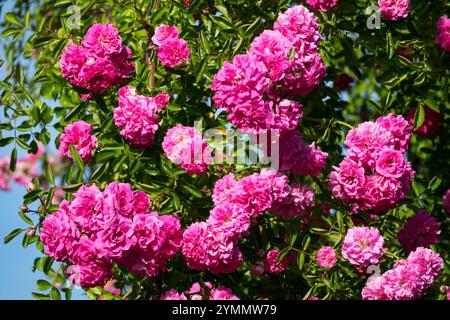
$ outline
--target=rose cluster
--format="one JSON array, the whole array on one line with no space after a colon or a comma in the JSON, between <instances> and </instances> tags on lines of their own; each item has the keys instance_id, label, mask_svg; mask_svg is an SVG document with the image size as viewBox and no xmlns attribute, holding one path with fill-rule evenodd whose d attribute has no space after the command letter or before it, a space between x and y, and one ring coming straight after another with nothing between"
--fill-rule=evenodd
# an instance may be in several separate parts
<instances>
[{"instance_id":1,"label":"rose cluster","mask_svg":"<svg viewBox=\"0 0 450 320\"><path fill-rule=\"evenodd\" d=\"M72 145L74 147L84 163L88 163L92 160L93 151L97 144L96 138L92 134L92 125L89 124L81 120L80 120L68 125L64 129L64 133L61 134L60 139L60 143L58 151L61 156L66 156L70 159L73 160L72 154L69 147Z\"/></svg>"},{"instance_id":2,"label":"rose cluster","mask_svg":"<svg viewBox=\"0 0 450 320\"><path fill-rule=\"evenodd\" d=\"M103 192L99 190L95 184L88 186L84 185L74 194L72 201L62 200L59 211L48 215L43 223L40 238L45 247L45 253L56 260L68 264L66 271L69 277L75 284L85 287L91 287L105 284L111 277L112 263L117 263L133 273L150 277L158 275L160 271L165 269L166 262L178 252L181 246L182 232L181 226L178 218L171 215L160 215L149 210L151 204L145 193L141 191L132 191L130 184L113 182L106 186Z\"/></svg>"},{"instance_id":3,"label":"rose cluster","mask_svg":"<svg viewBox=\"0 0 450 320\"><path fill-rule=\"evenodd\" d=\"M387 20L399 20L407 17L409 12L410 0L378 0L378 5L379 5L382 17Z\"/></svg>"},{"instance_id":4,"label":"rose cluster","mask_svg":"<svg viewBox=\"0 0 450 320\"><path fill-rule=\"evenodd\" d=\"M440 227L438 220L434 217L429 215L426 210L420 209L415 215L407 219L406 223L402 229L398 233L398 238L404 249L408 252L414 251L416 248L421 247L428 248L430 245L437 244L439 236L441 232Z\"/></svg>"},{"instance_id":5,"label":"rose cluster","mask_svg":"<svg viewBox=\"0 0 450 320\"><path fill-rule=\"evenodd\" d=\"M329 177L330 188L334 196L341 199L345 202L352 204L352 211L356 212L364 210L379 213L394 207L396 203L405 198L411 187L411 182L415 175L415 171L411 169L411 164L405 160L404 154L407 149L412 130L412 126L401 116L389 115L379 118L374 122L364 122L348 133L345 144L348 149L348 156L331 173Z\"/></svg>"},{"instance_id":6,"label":"rose cluster","mask_svg":"<svg viewBox=\"0 0 450 320\"><path fill-rule=\"evenodd\" d=\"M159 120L157 114L158 110L165 108L169 101L169 95L166 93L162 93L153 98L138 94L135 88L130 86L126 86L119 89L118 93L119 101L119 106L114 109L114 122L120 129L121 135L128 139L135 148L145 148L150 147L153 143L156 130L157 132Z\"/></svg>"},{"instance_id":7,"label":"rose cluster","mask_svg":"<svg viewBox=\"0 0 450 320\"><path fill-rule=\"evenodd\" d=\"M322 11L326 12L337 4L337 0L308 0L306 1L311 8L316 11Z\"/></svg>"},{"instance_id":8,"label":"rose cluster","mask_svg":"<svg viewBox=\"0 0 450 320\"><path fill-rule=\"evenodd\" d=\"M410 253L407 259L398 261L392 268L380 276L374 275L370 277L362 291L362 297L366 300L406 300L419 299L428 287L438 278L442 271L444 266L442 258L431 250L426 248L419 247L414 251Z\"/></svg>"},{"instance_id":9,"label":"rose cluster","mask_svg":"<svg viewBox=\"0 0 450 320\"><path fill-rule=\"evenodd\" d=\"M254 40L249 51L245 54L235 56L232 62L225 62L222 68L215 76L211 88L215 93L213 100L218 108L225 108L228 113L228 119L233 124L244 131L257 133L266 130L274 129L283 130L295 130L302 113L302 106L292 99L307 94L319 85L325 73L326 69L317 47L320 37L315 16L305 6L296 6L289 9L278 17L273 30L266 30Z\"/></svg>"},{"instance_id":10,"label":"rose cluster","mask_svg":"<svg viewBox=\"0 0 450 320\"><path fill-rule=\"evenodd\" d=\"M249 234L251 224L260 215L269 210L282 217L288 218L302 215L307 207L311 205L314 194L311 188L303 188L298 185L289 186L289 182L287 176L264 169L260 172L245 177L240 180L236 180L233 174L228 174L216 182L212 196L215 206L211 211L209 217L206 221L194 223L186 229L183 235L183 246L182 251L188 266L195 270L208 270L213 274L234 272L242 262L242 255L237 245L239 240Z\"/></svg>"},{"instance_id":11,"label":"rose cluster","mask_svg":"<svg viewBox=\"0 0 450 320\"><path fill-rule=\"evenodd\" d=\"M307 176L318 176L322 171L326 163L328 157L328 153L322 151L316 147L314 141L311 145L306 144L304 140L297 131L293 130L294 131L286 131L279 136L279 146L280 172L290 172L296 175Z\"/></svg>"},{"instance_id":12,"label":"rose cluster","mask_svg":"<svg viewBox=\"0 0 450 320\"><path fill-rule=\"evenodd\" d=\"M135 63L129 60L132 55L131 50L126 46L122 44L122 40L116 28L110 23L104 23L100 24L93 24L88 30L81 44L72 43L67 46L61 56L60 63L61 71L64 78L74 85L88 90L99 95L111 86L123 84L135 71Z\"/></svg>"},{"instance_id":13,"label":"rose cluster","mask_svg":"<svg viewBox=\"0 0 450 320\"><path fill-rule=\"evenodd\" d=\"M192 127L177 125L167 131L166 135L162 143L162 147L166 157L174 163L179 164L181 168L185 169L188 174L199 174L207 171L208 165L212 163L211 155L212 151L207 142L202 136L201 132Z\"/></svg>"},{"instance_id":14,"label":"rose cluster","mask_svg":"<svg viewBox=\"0 0 450 320\"><path fill-rule=\"evenodd\" d=\"M160 300L206 300L204 299L213 300L240 300L232 291L231 289L221 286L214 288L210 282L206 282L202 285L197 282L192 285L190 289L180 293L175 289L171 289L167 291L161 296Z\"/></svg>"},{"instance_id":15,"label":"rose cluster","mask_svg":"<svg viewBox=\"0 0 450 320\"><path fill-rule=\"evenodd\" d=\"M190 55L190 50L187 42L183 39L179 38L179 32L176 26L159 25L156 29L154 35L152 38L153 43L158 46L158 51L157 55L162 64L165 66L173 68L177 65L184 62L187 63Z\"/></svg>"},{"instance_id":16,"label":"rose cluster","mask_svg":"<svg viewBox=\"0 0 450 320\"><path fill-rule=\"evenodd\" d=\"M37 178L40 176L38 168L38 162L42 157L44 153L43 145L39 144L36 154L30 153L21 158L17 158L16 165L14 172L10 172L10 162L11 160L9 156L0 158L0 190L8 191L11 190L10 184L11 180L20 185L26 186L27 184L32 182L33 178Z\"/></svg>"},{"instance_id":17,"label":"rose cluster","mask_svg":"<svg viewBox=\"0 0 450 320\"><path fill-rule=\"evenodd\" d=\"M438 35L435 41L437 43L436 44L440 45L442 49L446 52L450 52L450 18L446 18L445 16L441 16L439 20L438 19L437 27Z\"/></svg>"}]
</instances>

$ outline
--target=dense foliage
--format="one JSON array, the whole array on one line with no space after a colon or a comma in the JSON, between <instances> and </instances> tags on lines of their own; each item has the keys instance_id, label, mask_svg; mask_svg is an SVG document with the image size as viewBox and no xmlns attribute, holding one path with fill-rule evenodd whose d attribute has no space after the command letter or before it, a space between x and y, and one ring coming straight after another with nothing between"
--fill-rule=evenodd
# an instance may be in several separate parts
<instances>
[{"instance_id":1,"label":"dense foliage","mask_svg":"<svg viewBox=\"0 0 450 320\"><path fill-rule=\"evenodd\" d=\"M450 12L450 3L444 0L380 1L381 16L374 10L375 0L302 1L242 0L155 0L143 1L113 0L41 1L17 0L1 22L4 57L0 62L7 74L0 82L0 146L13 145L11 157L0 161L0 189L8 189L9 179L25 185L27 189L19 214L25 222L5 238L6 243L22 233L24 247L34 245L40 254L32 268L45 274L33 296L40 299L71 298L70 278L94 299L148 299L192 297L268 299L358 299L370 297L384 299L445 299L450 279L449 215L442 197L450 187L450 150L447 138L450 125L449 82L449 23L439 18ZM209 164L216 142L201 136L203 130L216 127L222 135L231 134L234 125L252 136L267 128L280 130L281 171L273 174L254 162ZM365 282L372 272L385 273L379 280L392 290L376 294L377 284ZM182 152L197 144L205 158L198 163ZM421 263L426 258L430 267L419 274L404 275ZM415 288L398 289L400 278L414 279ZM229 219L235 222L224 231L221 225ZM237 160L244 155L239 150L233 156ZM119 232L108 234L112 224ZM177 28L157 29L161 24ZM439 256L420 247L429 247ZM300 4L304 11L293 11ZM209 248L197 249L204 242Z\"/></svg>"}]
</instances>

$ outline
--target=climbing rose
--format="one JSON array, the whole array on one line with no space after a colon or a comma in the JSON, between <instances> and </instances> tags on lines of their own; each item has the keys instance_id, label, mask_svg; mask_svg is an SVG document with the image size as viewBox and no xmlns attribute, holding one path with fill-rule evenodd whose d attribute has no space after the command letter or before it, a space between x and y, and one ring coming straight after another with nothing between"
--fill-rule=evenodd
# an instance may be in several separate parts
<instances>
[{"instance_id":1,"label":"climbing rose","mask_svg":"<svg viewBox=\"0 0 450 320\"><path fill-rule=\"evenodd\" d=\"M183 63L188 63L188 59L190 54L190 50L187 43L184 39L168 39L162 43L159 47L158 52L158 58L164 66L173 68L177 65Z\"/></svg>"},{"instance_id":2,"label":"climbing rose","mask_svg":"<svg viewBox=\"0 0 450 320\"><path fill-rule=\"evenodd\" d=\"M406 166L406 162L403 154L396 150L389 149L385 149L380 152L379 157L376 162L376 171L381 175L385 177L392 178L399 178L403 176Z\"/></svg>"},{"instance_id":3,"label":"climbing rose","mask_svg":"<svg viewBox=\"0 0 450 320\"><path fill-rule=\"evenodd\" d=\"M209 218L207 219L207 223L212 226L216 228L220 228L229 238L237 240L247 234L250 228L250 216L244 210L244 209L236 205L231 204L227 205L217 206L212 209Z\"/></svg>"},{"instance_id":4,"label":"climbing rose","mask_svg":"<svg viewBox=\"0 0 450 320\"><path fill-rule=\"evenodd\" d=\"M111 23L104 23L102 24L93 24L88 30L80 45L72 43L65 48L60 59L60 64L62 75L71 83L75 85L89 90L97 94L101 94L110 87L124 83L135 71L135 62L127 60L132 56L131 50L122 44L122 40L116 28ZM82 99L90 99L94 96L90 94L83 94Z\"/></svg>"},{"instance_id":5,"label":"climbing rose","mask_svg":"<svg viewBox=\"0 0 450 320\"><path fill-rule=\"evenodd\" d=\"M289 171L296 175L307 176L318 176L322 171L326 163L328 157L328 153L322 151L313 144L307 145L302 137L295 131L281 133L279 140L280 171L285 173Z\"/></svg>"},{"instance_id":6,"label":"climbing rose","mask_svg":"<svg viewBox=\"0 0 450 320\"><path fill-rule=\"evenodd\" d=\"M331 268L336 264L337 258L335 250L331 247L327 246L322 246L317 253L317 264L321 267L326 269L330 269Z\"/></svg>"},{"instance_id":7,"label":"climbing rose","mask_svg":"<svg viewBox=\"0 0 450 320\"><path fill-rule=\"evenodd\" d=\"M315 16L306 7L299 5L290 8L283 13L279 15L274 25L274 30L278 31L292 41L293 41L296 46L300 47L304 44L317 44L320 39L320 35L318 32L318 24Z\"/></svg>"},{"instance_id":8,"label":"climbing rose","mask_svg":"<svg viewBox=\"0 0 450 320\"><path fill-rule=\"evenodd\" d=\"M170 39L178 39L179 33L177 27L173 26L164 25L160 25L155 29L155 33L151 39L154 44L159 45L163 44L166 41Z\"/></svg>"},{"instance_id":9,"label":"climbing rose","mask_svg":"<svg viewBox=\"0 0 450 320\"><path fill-rule=\"evenodd\" d=\"M312 207L314 198L314 193L313 189L307 186L301 186L298 184L293 184L290 188L289 195L288 195L273 203L271 208L274 213L275 214L283 218L290 218L303 215L308 207Z\"/></svg>"},{"instance_id":10,"label":"climbing rose","mask_svg":"<svg viewBox=\"0 0 450 320\"><path fill-rule=\"evenodd\" d=\"M166 157L174 163L180 165L180 167L186 170L188 174L199 174L207 171L208 165L212 163L211 154L212 150L210 148L206 140L202 136L202 134L196 128L178 125L167 131L166 135L162 143L162 147Z\"/></svg>"},{"instance_id":11,"label":"climbing rose","mask_svg":"<svg viewBox=\"0 0 450 320\"><path fill-rule=\"evenodd\" d=\"M450 52L450 18L446 18L445 16L441 16L438 21L437 23L437 27L438 35L435 41L436 43L440 45L443 50L447 52Z\"/></svg>"},{"instance_id":12,"label":"climbing rose","mask_svg":"<svg viewBox=\"0 0 450 320\"><path fill-rule=\"evenodd\" d=\"M161 296L160 300L187 300L187 297L182 293L178 293L176 289L171 289L167 291Z\"/></svg>"},{"instance_id":13,"label":"climbing rose","mask_svg":"<svg viewBox=\"0 0 450 320\"><path fill-rule=\"evenodd\" d=\"M69 201L63 201L60 206L60 210L47 216L43 223L40 236L40 239L45 246L45 253L56 260L66 262L71 260L71 256L73 252L75 244L81 236L74 223L70 219L67 213Z\"/></svg>"},{"instance_id":14,"label":"climbing rose","mask_svg":"<svg viewBox=\"0 0 450 320\"><path fill-rule=\"evenodd\" d=\"M440 275L444 266L443 260L440 256L429 249L418 247L415 251L410 253L407 259L401 260L394 264L393 268L389 270L380 276L376 275L370 277L362 291L362 297L366 300L408 300L420 298L423 294L433 283Z\"/></svg>"},{"instance_id":15,"label":"climbing rose","mask_svg":"<svg viewBox=\"0 0 450 320\"><path fill-rule=\"evenodd\" d=\"M196 270L210 270L212 274L228 273L233 272L242 264L242 254L232 239L220 229L210 225L206 222L198 222L191 225L184 231L183 236L182 253L189 268Z\"/></svg>"},{"instance_id":16,"label":"climbing rose","mask_svg":"<svg viewBox=\"0 0 450 320\"><path fill-rule=\"evenodd\" d=\"M337 4L337 0L307 0L307 2L313 10L318 11L322 11L326 12Z\"/></svg>"},{"instance_id":17,"label":"climbing rose","mask_svg":"<svg viewBox=\"0 0 450 320\"><path fill-rule=\"evenodd\" d=\"M216 289L212 289L210 293L210 297L209 300L240 300L232 291L232 290L223 286L221 286Z\"/></svg>"},{"instance_id":18,"label":"climbing rose","mask_svg":"<svg viewBox=\"0 0 450 320\"><path fill-rule=\"evenodd\" d=\"M439 223L435 217L428 215L425 209L420 209L415 215L407 219L406 223L402 229L398 233L398 238L404 249L409 252L414 251L417 247L421 247L428 248L430 245L437 244L439 236L441 232Z\"/></svg>"},{"instance_id":19,"label":"climbing rose","mask_svg":"<svg viewBox=\"0 0 450 320\"><path fill-rule=\"evenodd\" d=\"M343 73L339 75L338 79L334 83L337 88L341 91L344 91L348 89L353 82L354 84L355 80L353 78L346 73Z\"/></svg>"},{"instance_id":20,"label":"climbing rose","mask_svg":"<svg viewBox=\"0 0 450 320\"><path fill-rule=\"evenodd\" d=\"M171 215L161 216L155 212L149 212L150 202L144 192L132 190L130 184L114 182L106 186L105 191L100 191L95 184L82 186L73 195L73 201L62 200L59 211L46 217L43 224L40 236L41 240L45 247L45 252L58 261L71 263L66 272L69 278L76 284L84 287L103 286L111 277L112 262L126 268L131 273L149 277L157 276L161 270L165 270L167 261L177 254L182 244L182 230L178 217Z\"/></svg>"},{"instance_id":21,"label":"climbing rose","mask_svg":"<svg viewBox=\"0 0 450 320\"><path fill-rule=\"evenodd\" d=\"M159 118L158 120L157 111L165 106L168 98L164 96L158 97L159 101L156 100L158 96L153 98L137 94L135 88L129 86L125 86L118 91L119 99L119 106L114 109L114 114L113 118L116 125L121 129L120 132L123 136L131 142L134 147L139 148L145 148L151 146L153 143L155 134L158 128Z\"/></svg>"},{"instance_id":22,"label":"climbing rose","mask_svg":"<svg viewBox=\"0 0 450 320\"><path fill-rule=\"evenodd\" d=\"M365 267L371 264L377 264L382 256L384 251L383 248L384 240L380 233L376 228L360 227L355 227L348 229L342 247L342 254L344 258L354 265Z\"/></svg>"},{"instance_id":23,"label":"climbing rose","mask_svg":"<svg viewBox=\"0 0 450 320\"><path fill-rule=\"evenodd\" d=\"M117 29L113 25L109 23L103 24L94 24L90 27L86 33L82 42L82 46L90 51L95 53L97 57L107 57L116 54L120 53L122 49L122 40L119 34Z\"/></svg>"},{"instance_id":24,"label":"climbing rose","mask_svg":"<svg viewBox=\"0 0 450 320\"><path fill-rule=\"evenodd\" d=\"M387 20L399 20L407 17L409 12L410 0L378 0L378 5L379 5L382 17Z\"/></svg>"},{"instance_id":25,"label":"climbing rose","mask_svg":"<svg viewBox=\"0 0 450 320\"><path fill-rule=\"evenodd\" d=\"M264 264L265 271L272 274L279 274L281 273L286 269L287 265L287 261L284 257L279 263L277 262L279 254L279 250L271 249L267 254Z\"/></svg>"},{"instance_id":26,"label":"climbing rose","mask_svg":"<svg viewBox=\"0 0 450 320\"><path fill-rule=\"evenodd\" d=\"M88 163L91 161L94 148L96 147L97 142L96 138L92 134L92 126L81 120L80 120L68 125L64 129L64 133L61 134L60 139L59 154L67 156L69 159L73 160L72 155L69 149L70 145L74 146L76 150L80 156L83 162Z\"/></svg>"}]
</instances>

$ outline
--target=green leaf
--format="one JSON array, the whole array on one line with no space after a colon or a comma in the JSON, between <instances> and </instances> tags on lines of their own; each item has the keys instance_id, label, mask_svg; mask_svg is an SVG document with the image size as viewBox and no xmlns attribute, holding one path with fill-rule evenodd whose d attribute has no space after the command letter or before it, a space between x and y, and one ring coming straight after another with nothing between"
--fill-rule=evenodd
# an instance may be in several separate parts
<instances>
[{"instance_id":1,"label":"green leaf","mask_svg":"<svg viewBox=\"0 0 450 320\"><path fill-rule=\"evenodd\" d=\"M53 287L50 292L50 296L52 300L61 300L61 295L58 289L54 287Z\"/></svg>"},{"instance_id":2,"label":"green leaf","mask_svg":"<svg viewBox=\"0 0 450 320\"><path fill-rule=\"evenodd\" d=\"M49 183L53 185L55 184L54 176L53 174L52 167L48 162L45 166L45 175Z\"/></svg>"},{"instance_id":3,"label":"green leaf","mask_svg":"<svg viewBox=\"0 0 450 320\"><path fill-rule=\"evenodd\" d=\"M7 21L9 23L14 24L19 26L24 27L24 25L18 18L14 13L6 13L4 17L5 21Z\"/></svg>"},{"instance_id":4,"label":"green leaf","mask_svg":"<svg viewBox=\"0 0 450 320\"><path fill-rule=\"evenodd\" d=\"M48 294L45 294L32 292L32 294L31 294L33 298L40 300L50 300L50 298Z\"/></svg>"},{"instance_id":5,"label":"green leaf","mask_svg":"<svg viewBox=\"0 0 450 320\"><path fill-rule=\"evenodd\" d=\"M413 180L412 184L414 192L417 197L421 195L422 195L425 190L425 186L420 182L416 179L414 180Z\"/></svg>"},{"instance_id":6,"label":"green leaf","mask_svg":"<svg viewBox=\"0 0 450 320\"><path fill-rule=\"evenodd\" d=\"M378 114L382 114L383 112L383 108L377 103L371 100L368 100L369 103L374 110L375 108L375 110Z\"/></svg>"},{"instance_id":7,"label":"green leaf","mask_svg":"<svg viewBox=\"0 0 450 320\"><path fill-rule=\"evenodd\" d=\"M429 98L424 100L423 101L424 105L425 104L431 109L436 112L440 113L440 111L439 102L434 99Z\"/></svg>"},{"instance_id":8,"label":"green leaf","mask_svg":"<svg viewBox=\"0 0 450 320\"><path fill-rule=\"evenodd\" d=\"M11 172L14 172L16 167L17 159L17 149L15 148L14 147L11 153L10 159L10 163L9 168Z\"/></svg>"},{"instance_id":9,"label":"green leaf","mask_svg":"<svg viewBox=\"0 0 450 320\"><path fill-rule=\"evenodd\" d=\"M12 137L8 137L6 138L0 139L0 147L2 147L8 145L14 141L14 138Z\"/></svg>"},{"instance_id":10,"label":"green leaf","mask_svg":"<svg viewBox=\"0 0 450 320\"><path fill-rule=\"evenodd\" d=\"M37 282L36 286L39 291L45 291L53 287L52 284L45 280L39 279L41 280L37 280Z\"/></svg>"},{"instance_id":11,"label":"green leaf","mask_svg":"<svg viewBox=\"0 0 450 320\"><path fill-rule=\"evenodd\" d=\"M252 36L259 27L260 21L260 17L259 17L249 25L245 31L245 36L247 37Z\"/></svg>"},{"instance_id":12,"label":"green leaf","mask_svg":"<svg viewBox=\"0 0 450 320\"><path fill-rule=\"evenodd\" d=\"M293 246L295 243L298 237L298 232L295 232L291 237L290 242L290 246Z\"/></svg>"},{"instance_id":13,"label":"green leaf","mask_svg":"<svg viewBox=\"0 0 450 320\"><path fill-rule=\"evenodd\" d=\"M424 109L422 105L420 105L416 110L414 117L414 129L416 129L422 126L425 120L425 113Z\"/></svg>"},{"instance_id":14,"label":"green leaf","mask_svg":"<svg viewBox=\"0 0 450 320\"><path fill-rule=\"evenodd\" d=\"M8 235L4 237L3 242L4 240L4 244L6 244L8 243L25 230L25 229L18 228L9 233Z\"/></svg>"},{"instance_id":15,"label":"green leaf","mask_svg":"<svg viewBox=\"0 0 450 320\"><path fill-rule=\"evenodd\" d=\"M37 189L35 190L33 190L24 195L24 200L32 201L36 200L42 191L43 190Z\"/></svg>"},{"instance_id":16,"label":"green leaf","mask_svg":"<svg viewBox=\"0 0 450 320\"><path fill-rule=\"evenodd\" d=\"M70 151L73 159L76 163L80 169L80 170L84 170L84 163L77 151L76 148L72 145L70 145L69 148Z\"/></svg>"},{"instance_id":17,"label":"green leaf","mask_svg":"<svg viewBox=\"0 0 450 320\"><path fill-rule=\"evenodd\" d=\"M431 181L429 183L428 188L432 191L434 191L441 185L442 181L441 179L437 177L433 177Z\"/></svg>"},{"instance_id":18,"label":"green leaf","mask_svg":"<svg viewBox=\"0 0 450 320\"><path fill-rule=\"evenodd\" d=\"M171 195L173 207L177 210L179 210L181 207L181 202L179 196L174 192L172 192Z\"/></svg>"},{"instance_id":19,"label":"green leaf","mask_svg":"<svg viewBox=\"0 0 450 320\"><path fill-rule=\"evenodd\" d=\"M97 162L102 163L100 162L105 162L113 158L117 158L122 155L118 152L113 150L103 150L105 151L101 151L96 154L96 158Z\"/></svg>"},{"instance_id":20,"label":"green leaf","mask_svg":"<svg viewBox=\"0 0 450 320\"><path fill-rule=\"evenodd\" d=\"M85 104L86 103L82 102L74 108L68 113L64 119L65 122L68 122L74 117L84 108Z\"/></svg>"},{"instance_id":21,"label":"green leaf","mask_svg":"<svg viewBox=\"0 0 450 320\"><path fill-rule=\"evenodd\" d=\"M285 247L287 248L282 249L279 253L277 257L277 259L276 263L278 264L291 252L291 248L289 247Z\"/></svg>"},{"instance_id":22,"label":"green leaf","mask_svg":"<svg viewBox=\"0 0 450 320\"><path fill-rule=\"evenodd\" d=\"M226 7L225 7L222 5L217 5L215 6L216 8L224 17L229 18L229 15L227 10Z\"/></svg>"},{"instance_id":23,"label":"green leaf","mask_svg":"<svg viewBox=\"0 0 450 320\"><path fill-rule=\"evenodd\" d=\"M199 82L202 78L207 66L207 62L208 58L204 57L205 58L202 58L198 65L197 65L195 73L196 75L196 79L195 77L196 82Z\"/></svg>"},{"instance_id":24,"label":"green leaf","mask_svg":"<svg viewBox=\"0 0 450 320\"><path fill-rule=\"evenodd\" d=\"M55 193L56 188L52 187L48 192L48 194L46 200L46 208L47 208L52 204L52 200Z\"/></svg>"},{"instance_id":25,"label":"green leaf","mask_svg":"<svg viewBox=\"0 0 450 320\"><path fill-rule=\"evenodd\" d=\"M203 198L203 193L199 191L194 187L190 185L186 184L182 185L183 190L184 189L195 197L199 198Z\"/></svg>"},{"instance_id":26,"label":"green leaf","mask_svg":"<svg viewBox=\"0 0 450 320\"><path fill-rule=\"evenodd\" d=\"M19 211L18 214L24 222L26 222L28 225L33 226L34 224L30 217L25 213L21 211Z\"/></svg>"},{"instance_id":27,"label":"green leaf","mask_svg":"<svg viewBox=\"0 0 450 320\"><path fill-rule=\"evenodd\" d=\"M109 114L109 111L107 106L105 102L102 97L96 94L94 95L94 99L97 104L103 112Z\"/></svg>"},{"instance_id":28,"label":"green leaf","mask_svg":"<svg viewBox=\"0 0 450 320\"><path fill-rule=\"evenodd\" d=\"M90 178L90 181L97 180L100 178L108 171L109 167L109 163L108 162L104 162L106 163L103 163L97 168L96 169L92 174Z\"/></svg>"},{"instance_id":29,"label":"green leaf","mask_svg":"<svg viewBox=\"0 0 450 320\"><path fill-rule=\"evenodd\" d=\"M74 192L78 190L83 184L84 183L76 183L78 184L74 184L68 185L63 187L63 190L66 192Z\"/></svg>"},{"instance_id":30,"label":"green leaf","mask_svg":"<svg viewBox=\"0 0 450 320\"><path fill-rule=\"evenodd\" d=\"M299 253L297 259L297 263L299 270L302 270L304 266L305 258L305 254L303 253Z\"/></svg>"}]
</instances>

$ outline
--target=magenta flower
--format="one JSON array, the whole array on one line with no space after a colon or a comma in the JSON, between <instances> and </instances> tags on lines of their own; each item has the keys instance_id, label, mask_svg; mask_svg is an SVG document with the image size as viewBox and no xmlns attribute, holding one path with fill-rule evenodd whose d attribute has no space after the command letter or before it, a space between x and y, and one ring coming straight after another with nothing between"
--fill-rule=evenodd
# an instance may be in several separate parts
<instances>
[{"instance_id":1,"label":"magenta flower","mask_svg":"<svg viewBox=\"0 0 450 320\"><path fill-rule=\"evenodd\" d=\"M398 233L398 238L400 242L406 251L410 252L415 250L416 248L421 247L428 248L430 245L437 244L439 236L441 232L439 223L435 217L428 215L425 209L420 209L415 215L409 218L404 226Z\"/></svg>"},{"instance_id":2,"label":"magenta flower","mask_svg":"<svg viewBox=\"0 0 450 320\"><path fill-rule=\"evenodd\" d=\"M278 250L272 249L267 254L264 264L265 271L268 273L275 274L281 274L287 267L287 261L285 258L278 262L279 252Z\"/></svg>"},{"instance_id":3,"label":"magenta flower","mask_svg":"<svg viewBox=\"0 0 450 320\"><path fill-rule=\"evenodd\" d=\"M187 43L184 39L168 39L159 46L157 55L162 64L165 66L173 68L177 65L184 63L188 63L189 60L190 50Z\"/></svg>"},{"instance_id":4,"label":"magenta flower","mask_svg":"<svg viewBox=\"0 0 450 320\"><path fill-rule=\"evenodd\" d=\"M442 49L446 52L450 52L450 18L446 18L445 16L441 16L438 21L437 23L437 27L438 35L435 41L435 43L440 45Z\"/></svg>"},{"instance_id":5,"label":"magenta flower","mask_svg":"<svg viewBox=\"0 0 450 320\"><path fill-rule=\"evenodd\" d=\"M68 158L72 160L72 155L69 149L70 145L74 146L84 163L88 163L91 161L94 148L96 147L97 142L95 136L92 135L92 126L81 120L80 120L68 125L64 129L64 133L61 134L60 139L59 154L67 156Z\"/></svg>"},{"instance_id":6,"label":"magenta flower","mask_svg":"<svg viewBox=\"0 0 450 320\"><path fill-rule=\"evenodd\" d=\"M94 24L88 30L80 46L71 42L64 50L60 59L60 64L62 76L75 86L84 88L94 93L101 94L111 86L123 84L134 72L135 68L135 63L128 60L132 55L131 50L122 44L122 40L116 28L110 23ZM92 99L92 94L83 94L81 99Z\"/></svg>"},{"instance_id":7,"label":"magenta flower","mask_svg":"<svg viewBox=\"0 0 450 320\"><path fill-rule=\"evenodd\" d=\"M119 91L119 106L114 109L114 122L120 129L120 133L131 142L134 147L139 148L145 148L150 147L153 143L155 134L159 126L159 119L156 112L167 105L168 101L168 96L164 95L153 98L137 94L136 90L133 87L127 86L121 88Z\"/></svg>"},{"instance_id":8,"label":"magenta flower","mask_svg":"<svg viewBox=\"0 0 450 320\"><path fill-rule=\"evenodd\" d=\"M342 254L344 258L354 265L365 267L371 264L377 264L383 255L384 251L383 246L384 240L380 233L376 228L358 227L355 227L348 229L342 247Z\"/></svg>"},{"instance_id":9,"label":"magenta flower","mask_svg":"<svg viewBox=\"0 0 450 320\"><path fill-rule=\"evenodd\" d=\"M378 5L379 5L382 17L387 20L398 20L406 18L408 16L410 4L410 0L378 0Z\"/></svg>"},{"instance_id":10,"label":"magenta flower","mask_svg":"<svg viewBox=\"0 0 450 320\"><path fill-rule=\"evenodd\" d=\"M162 145L166 157L174 163L180 165L180 167L186 170L188 174L200 174L207 171L209 165L212 161L211 155L212 151L207 142L202 136L201 132L194 128L178 125L168 130L164 139Z\"/></svg>"},{"instance_id":11,"label":"magenta flower","mask_svg":"<svg viewBox=\"0 0 450 320\"><path fill-rule=\"evenodd\" d=\"M326 246L322 246L317 253L317 264L322 268L329 269L335 266L337 259L336 253L334 249L332 247Z\"/></svg>"},{"instance_id":12,"label":"magenta flower","mask_svg":"<svg viewBox=\"0 0 450 320\"><path fill-rule=\"evenodd\" d=\"M313 10L318 11L322 11L326 12L337 4L337 0L308 0L306 1Z\"/></svg>"},{"instance_id":13,"label":"magenta flower","mask_svg":"<svg viewBox=\"0 0 450 320\"><path fill-rule=\"evenodd\" d=\"M157 45L161 45L166 41L170 39L178 39L179 35L179 32L176 26L160 25L155 29L155 33L151 39L153 43Z\"/></svg>"}]
</instances>

